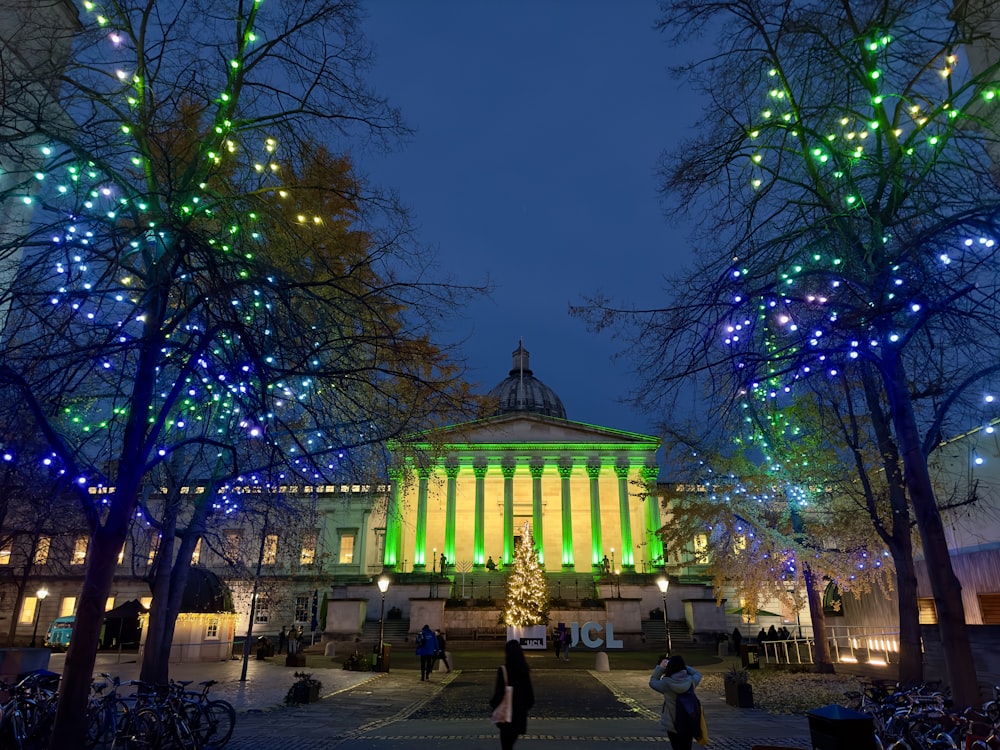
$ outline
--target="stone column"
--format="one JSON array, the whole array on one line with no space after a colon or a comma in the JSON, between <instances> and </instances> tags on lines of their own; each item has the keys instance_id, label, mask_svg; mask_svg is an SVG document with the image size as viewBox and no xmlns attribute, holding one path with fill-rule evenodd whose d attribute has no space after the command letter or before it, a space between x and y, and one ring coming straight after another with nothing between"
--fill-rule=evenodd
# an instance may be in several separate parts
<instances>
[{"instance_id":1,"label":"stone column","mask_svg":"<svg viewBox=\"0 0 1000 750\"><path fill-rule=\"evenodd\" d=\"M515 465L511 462L505 461L501 467L503 478L503 486L504 500L503 511L504 517L503 521L504 527L503 562L505 566L512 563L514 555L513 512L513 479L515 471Z\"/></svg>"},{"instance_id":2,"label":"stone column","mask_svg":"<svg viewBox=\"0 0 1000 750\"><path fill-rule=\"evenodd\" d=\"M574 556L572 522L572 509L570 483L570 479L572 472L572 459L561 459L557 470L559 474L561 482L562 539L562 569L569 570L574 568Z\"/></svg>"},{"instance_id":3,"label":"stone column","mask_svg":"<svg viewBox=\"0 0 1000 750\"><path fill-rule=\"evenodd\" d=\"M445 523L445 547L444 552L449 565L454 565L456 560L455 543L455 532L457 505L457 494L456 485L459 469L458 465L447 465L445 469L447 480L446 516Z\"/></svg>"},{"instance_id":4,"label":"stone column","mask_svg":"<svg viewBox=\"0 0 1000 750\"><path fill-rule=\"evenodd\" d=\"M591 459L585 468L589 479L592 546L592 559L591 564L594 569L599 569L601 565L603 556L603 547L599 491L600 461Z\"/></svg>"},{"instance_id":5,"label":"stone column","mask_svg":"<svg viewBox=\"0 0 1000 750\"><path fill-rule=\"evenodd\" d=\"M427 558L426 543L427 506L428 498L428 479L431 472L425 468L417 469L418 477L418 497L416 515L416 530L413 567L414 571L425 571Z\"/></svg>"},{"instance_id":6,"label":"stone column","mask_svg":"<svg viewBox=\"0 0 1000 750\"><path fill-rule=\"evenodd\" d=\"M615 471L618 481L619 508L622 550L621 557L623 569L634 571L635 567L629 505L628 482L629 465L615 465Z\"/></svg>"},{"instance_id":7,"label":"stone column","mask_svg":"<svg viewBox=\"0 0 1000 750\"><path fill-rule=\"evenodd\" d=\"M649 541L649 554L650 564L655 567L663 567L665 563L662 541L656 532L661 528L662 524L658 496L654 493L647 493L644 499L646 507L646 530ZM658 475L658 469L654 467L643 467L640 471L640 478L647 487L654 483Z\"/></svg>"},{"instance_id":8,"label":"stone column","mask_svg":"<svg viewBox=\"0 0 1000 750\"><path fill-rule=\"evenodd\" d=\"M544 466L540 461L532 461L529 467L530 474L532 479L532 493L533 527L532 532L536 547L539 563L544 570L545 565L542 517L542 498L541 483Z\"/></svg>"},{"instance_id":9,"label":"stone column","mask_svg":"<svg viewBox=\"0 0 1000 750\"><path fill-rule=\"evenodd\" d=\"M389 468L390 490L386 511L386 517L385 546L383 558L383 566L389 570L402 570L401 549L401 526L402 522L401 511L401 489L404 473L400 468Z\"/></svg>"},{"instance_id":10,"label":"stone column","mask_svg":"<svg viewBox=\"0 0 1000 750\"><path fill-rule=\"evenodd\" d=\"M473 469L475 477L475 494L474 539L473 562L475 567L482 569L485 565L485 492L484 481L488 467L484 465L475 465Z\"/></svg>"}]
</instances>

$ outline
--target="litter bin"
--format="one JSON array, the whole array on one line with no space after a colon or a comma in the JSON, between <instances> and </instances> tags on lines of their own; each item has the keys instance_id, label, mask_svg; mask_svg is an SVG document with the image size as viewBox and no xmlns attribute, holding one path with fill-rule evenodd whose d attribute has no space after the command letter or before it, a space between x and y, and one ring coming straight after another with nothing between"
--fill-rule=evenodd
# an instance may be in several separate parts
<instances>
[{"instance_id":1,"label":"litter bin","mask_svg":"<svg viewBox=\"0 0 1000 750\"><path fill-rule=\"evenodd\" d=\"M740 650L741 664L744 669L759 669L759 647L755 645L740 644Z\"/></svg>"},{"instance_id":2,"label":"litter bin","mask_svg":"<svg viewBox=\"0 0 1000 750\"><path fill-rule=\"evenodd\" d=\"M813 750L876 750L874 725L872 716L833 704L806 713L807 714Z\"/></svg>"},{"instance_id":3,"label":"litter bin","mask_svg":"<svg viewBox=\"0 0 1000 750\"><path fill-rule=\"evenodd\" d=\"M382 642L382 651L378 659L376 671L388 673L390 671L391 661L391 650L392 648L390 643Z\"/></svg>"}]
</instances>

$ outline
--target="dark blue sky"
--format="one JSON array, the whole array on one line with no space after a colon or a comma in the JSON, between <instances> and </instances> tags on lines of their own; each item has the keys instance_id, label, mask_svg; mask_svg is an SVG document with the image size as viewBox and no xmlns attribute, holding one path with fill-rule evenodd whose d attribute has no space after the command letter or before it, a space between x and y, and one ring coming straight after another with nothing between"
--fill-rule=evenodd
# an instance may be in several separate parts
<instances>
[{"instance_id":1,"label":"dark blue sky","mask_svg":"<svg viewBox=\"0 0 1000 750\"><path fill-rule=\"evenodd\" d=\"M532 372L561 396L570 419L640 432L651 432L656 420L617 402L637 381L624 365L610 362L618 345L606 335L590 335L581 321L569 317L567 305L598 289L616 299L648 307L663 302L662 277L686 262L685 231L670 227L662 215L654 172L658 155L682 139L699 114L692 98L683 96L666 68L679 59L652 26L657 16L656 0L506 0L502 2L369 0L365 30L379 55L370 80L398 108L417 135L400 151L364 164L374 182L395 189L414 213L422 242L436 249L443 266L460 282L479 283L488 275L496 287L492 299L475 302L455 328L455 337L470 337L464 348L473 379L486 391L507 376L519 337L530 352Z\"/></svg>"}]
</instances>

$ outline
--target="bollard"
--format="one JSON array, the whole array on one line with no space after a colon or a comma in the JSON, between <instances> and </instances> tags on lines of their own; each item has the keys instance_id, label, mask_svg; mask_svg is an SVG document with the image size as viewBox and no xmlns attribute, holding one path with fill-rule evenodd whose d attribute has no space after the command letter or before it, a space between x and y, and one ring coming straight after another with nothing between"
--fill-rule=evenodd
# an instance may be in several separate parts
<instances>
[{"instance_id":1,"label":"bollard","mask_svg":"<svg viewBox=\"0 0 1000 750\"><path fill-rule=\"evenodd\" d=\"M595 671L600 672L610 672L609 660L607 652L597 652L596 656Z\"/></svg>"},{"instance_id":2,"label":"bollard","mask_svg":"<svg viewBox=\"0 0 1000 750\"><path fill-rule=\"evenodd\" d=\"M324 655L327 657L335 657L335 642L330 641L325 644Z\"/></svg>"}]
</instances>

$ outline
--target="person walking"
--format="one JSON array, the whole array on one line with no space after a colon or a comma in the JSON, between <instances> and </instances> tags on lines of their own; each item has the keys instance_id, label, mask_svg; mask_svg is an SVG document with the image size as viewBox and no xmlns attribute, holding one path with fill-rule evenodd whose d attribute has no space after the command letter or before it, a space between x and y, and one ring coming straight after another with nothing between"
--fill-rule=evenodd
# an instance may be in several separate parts
<instances>
[{"instance_id":1,"label":"person walking","mask_svg":"<svg viewBox=\"0 0 1000 750\"><path fill-rule=\"evenodd\" d=\"M287 628L283 625L280 632L279 631L277 654L282 654L285 649L287 644L288 636Z\"/></svg>"},{"instance_id":2,"label":"person walking","mask_svg":"<svg viewBox=\"0 0 1000 750\"><path fill-rule=\"evenodd\" d=\"M505 665L498 668L494 692L488 705L494 709L503 701L506 685L513 686L513 702L510 722L499 723L501 750L512 750L516 739L527 731L527 715L535 703L529 668L519 642L515 640L509 640L505 645Z\"/></svg>"},{"instance_id":3,"label":"person walking","mask_svg":"<svg viewBox=\"0 0 1000 750\"><path fill-rule=\"evenodd\" d=\"M663 694L664 700L660 717L660 725L666 732L673 750L691 750L694 734L678 732L676 727L677 707L677 697L698 685L702 677L699 672L686 665L682 656L675 654L668 659L664 656L654 669L649 681L649 687Z\"/></svg>"},{"instance_id":4,"label":"person walking","mask_svg":"<svg viewBox=\"0 0 1000 750\"><path fill-rule=\"evenodd\" d=\"M553 638L556 658L559 659L561 654L563 639L563 633L565 629L564 623L559 623L553 634Z\"/></svg>"},{"instance_id":5,"label":"person walking","mask_svg":"<svg viewBox=\"0 0 1000 750\"><path fill-rule=\"evenodd\" d=\"M446 638L440 629L435 629L436 647L436 658L441 660L446 668L446 672L449 673L452 671L447 657L446 644Z\"/></svg>"},{"instance_id":6,"label":"person walking","mask_svg":"<svg viewBox=\"0 0 1000 750\"><path fill-rule=\"evenodd\" d=\"M429 680L431 672L433 668L434 660L437 649L437 641L434 633L426 623L416 637L416 653L420 658L421 681Z\"/></svg>"},{"instance_id":7,"label":"person walking","mask_svg":"<svg viewBox=\"0 0 1000 750\"><path fill-rule=\"evenodd\" d=\"M572 634L569 628L564 627L561 634L561 643L564 661L568 662L572 643Z\"/></svg>"}]
</instances>

